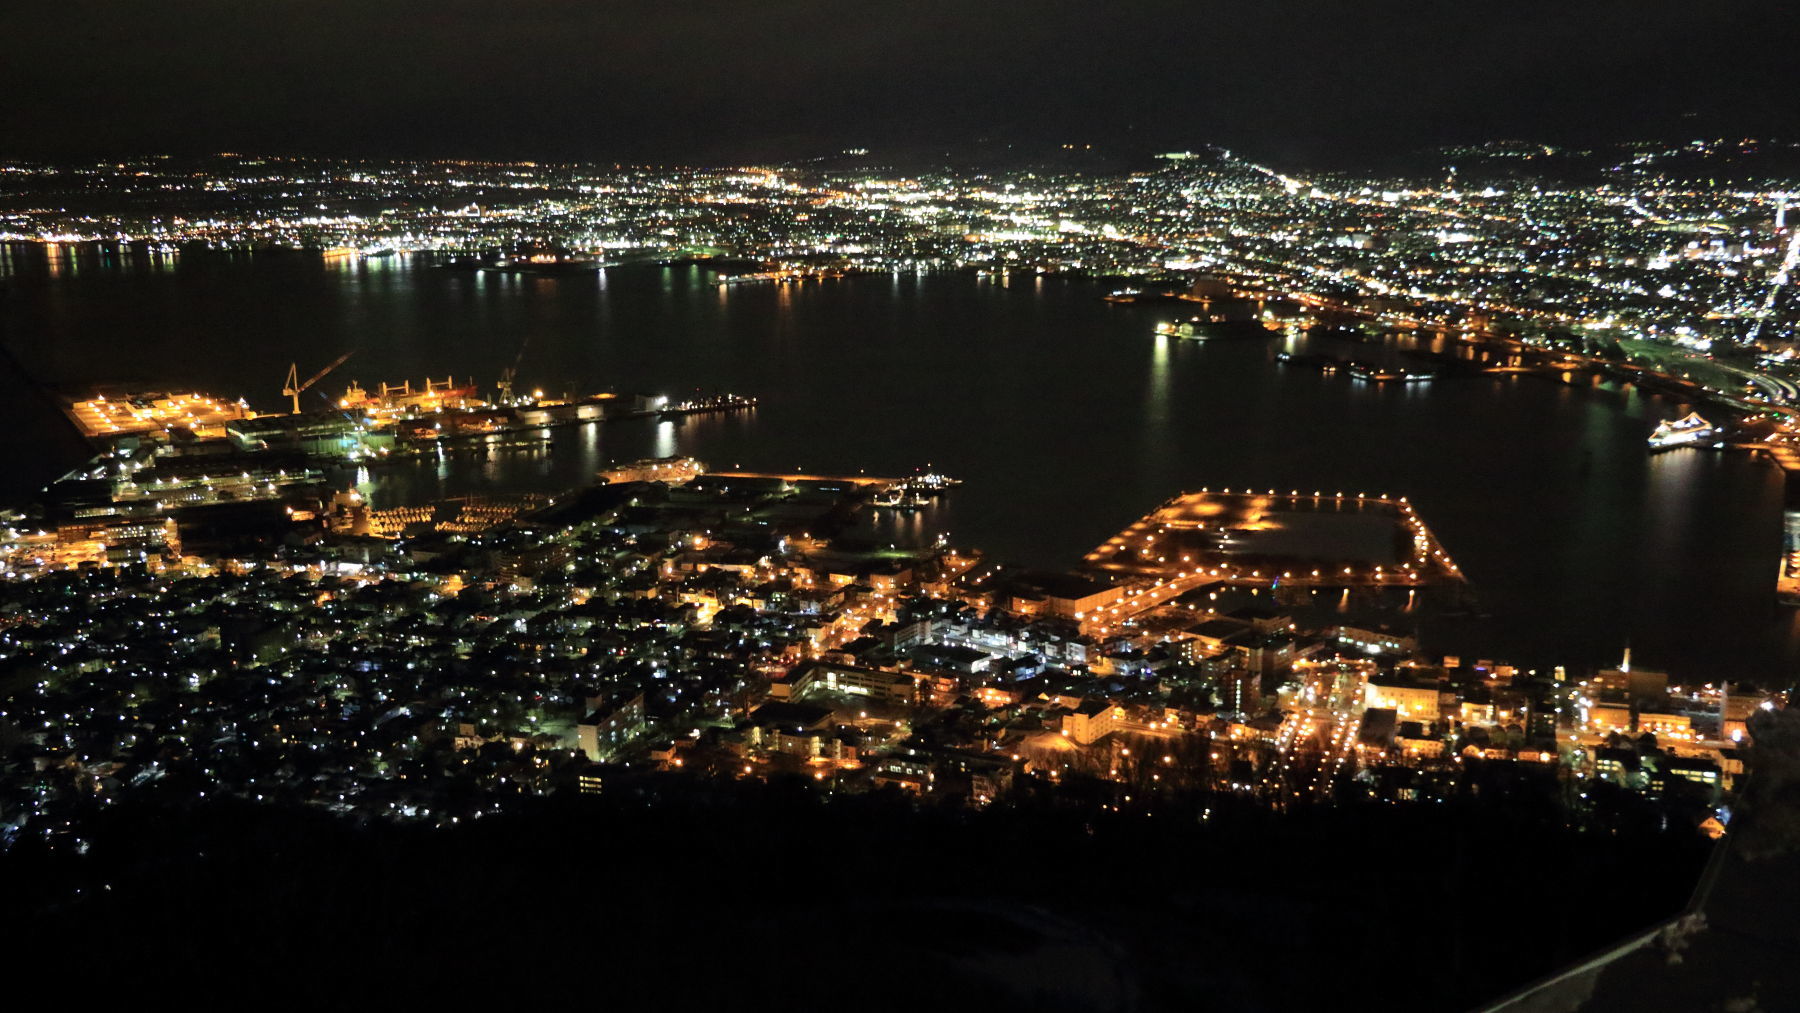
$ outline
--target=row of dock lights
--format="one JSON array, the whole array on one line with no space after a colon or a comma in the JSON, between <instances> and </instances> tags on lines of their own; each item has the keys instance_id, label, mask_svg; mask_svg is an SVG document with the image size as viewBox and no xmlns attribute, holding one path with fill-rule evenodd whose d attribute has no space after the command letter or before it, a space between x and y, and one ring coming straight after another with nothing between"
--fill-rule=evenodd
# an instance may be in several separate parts
<instances>
[{"instance_id":1,"label":"row of dock lights","mask_svg":"<svg viewBox=\"0 0 1800 1013\"><path fill-rule=\"evenodd\" d=\"M1407 504L1407 497L1401 497L1397 500L1391 500L1388 494L1384 493L1374 499L1378 502L1396 502L1400 504ZM1292 489L1287 495L1292 498L1300 498L1302 494L1296 489ZM1353 498L1360 500L1366 500L1370 498L1366 493L1359 492ZM1233 491L1229 486L1221 490L1221 495L1234 495ZM1245 495L1257 495L1253 490L1246 487L1240 494ZM1312 498L1323 498L1322 491L1316 490L1311 494ZM1274 489L1270 489L1263 495L1274 496L1281 495ZM1339 491L1334 496L1335 500L1345 498L1345 493ZM1201 494L1210 495L1210 487L1202 487Z\"/></svg>"},{"instance_id":2,"label":"row of dock lights","mask_svg":"<svg viewBox=\"0 0 1800 1013\"><path fill-rule=\"evenodd\" d=\"M1434 559L1452 575L1460 577L1460 568L1439 549L1432 549L1429 535L1407 497L1393 498L1384 492L1374 501L1396 505L1413 533L1415 546L1414 562L1399 564L1396 570L1391 571L1380 565L1373 566L1372 578L1378 583L1392 579L1415 583L1423 579L1421 574L1413 571ZM1126 547L1129 533L1115 536L1105 546L1088 553L1085 558L1091 561L1097 561ZM1224 563L1221 569L1194 572L1195 578L1205 575L1232 577L1238 568ZM1144 534L1144 546L1136 553L1141 557L1149 557L1156 535ZM1172 497L1164 503L1164 507L1174 506L1182 497ZM1165 533L1170 530L1170 523L1158 524L1158 531ZM1358 493L1355 498L1360 502L1372 499L1365 493ZM1292 570L1281 573L1281 579L1292 579ZM1354 576L1354 567L1345 567L1345 576ZM1260 570L1251 570L1250 577L1261 579ZM1139 531L1148 525L1141 521L1132 528ZM1193 557L1183 555L1181 563L1191 563ZM1167 563L1167 556L1157 556L1157 563ZM1313 570L1311 576L1316 579L1321 576L1321 571ZM1202 487L1201 494L1210 494L1210 487ZM1188 574L1183 570L1177 577L1185 580ZM1221 493L1230 495L1233 491L1227 486ZM1295 490L1288 495L1299 499L1300 494ZM1346 495L1340 491L1335 498L1341 500ZM1252 490L1246 489L1244 495L1256 495ZM1323 498L1322 492L1314 492L1314 497ZM1280 495L1272 489L1267 495Z\"/></svg>"}]
</instances>

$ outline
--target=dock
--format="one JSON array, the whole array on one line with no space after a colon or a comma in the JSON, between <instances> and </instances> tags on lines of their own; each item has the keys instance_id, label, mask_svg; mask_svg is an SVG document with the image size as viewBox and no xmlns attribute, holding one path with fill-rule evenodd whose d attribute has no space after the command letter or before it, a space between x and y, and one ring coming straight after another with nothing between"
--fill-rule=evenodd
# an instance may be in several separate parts
<instances>
[{"instance_id":1,"label":"dock","mask_svg":"<svg viewBox=\"0 0 1800 1013\"><path fill-rule=\"evenodd\" d=\"M805 473L782 473L735 471L708 471L706 477L713 478L760 480L776 480L791 483L807 482L816 483L851 484L861 486L885 487L905 483L909 479L862 475L852 476L839 476Z\"/></svg>"},{"instance_id":2,"label":"dock","mask_svg":"<svg viewBox=\"0 0 1800 1013\"><path fill-rule=\"evenodd\" d=\"M1087 554L1084 563L1089 569L1189 586L1216 581L1247 586L1414 587L1467 581L1463 574L1405 497L1294 491L1287 493L1204 489L1174 497Z\"/></svg>"}]
</instances>

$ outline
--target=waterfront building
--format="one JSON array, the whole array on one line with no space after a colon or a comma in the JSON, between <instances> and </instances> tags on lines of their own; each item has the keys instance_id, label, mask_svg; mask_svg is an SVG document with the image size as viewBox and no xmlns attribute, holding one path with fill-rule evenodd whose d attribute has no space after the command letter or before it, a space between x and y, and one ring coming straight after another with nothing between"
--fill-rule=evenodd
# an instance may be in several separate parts
<instances>
[{"instance_id":1,"label":"waterfront building","mask_svg":"<svg viewBox=\"0 0 1800 1013\"><path fill-rule=\"evenodd\" d=\"M1080 620L1119 600L1125 593L1124 587L1105 580L1073 574L1045 573L1028 573L1015 578L1009 609L1022 615L1044 615L1065 619Z\"/></svg>"},{"instance_id":2,"label":"waterfront building","mask_svg":"<svg viewBox=\"0 0 1800 1013\"><path fill-rule=\"evenodd\" d=\"M1440 700L1442 695L1439 684L1415 682L1404 677L1376 676L1367 680L1365 694L1365 707L1392 709L1404 720L1427 722L1437 721L1441 715Z\"/></svg>"}]
</instances>

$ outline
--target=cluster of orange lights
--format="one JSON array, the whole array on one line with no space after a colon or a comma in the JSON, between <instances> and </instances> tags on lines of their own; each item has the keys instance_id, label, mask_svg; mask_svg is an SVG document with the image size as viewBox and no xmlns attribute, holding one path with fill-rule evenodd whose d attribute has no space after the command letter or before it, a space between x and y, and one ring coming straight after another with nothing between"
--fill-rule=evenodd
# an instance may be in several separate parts
<instances>
[{"instance_id":1,"label":"cluster of orange lights","mask_svg":"<svg viewBox=\"0 0 1800 1013\"><path fill-rule=\"evenodd\" d=\"M1207 577L1242 582L1289 580L1332 581L1339 577L1357 579L1359 570L1346 565L1340 573L1320 570L1300 571L1253 568L1219 561L1209 569L1204 561L1196 567L1192 554L1181 555L1178 564L1171 562L1166 551L1158 553L1158 538L1173 531L1206 529L1207 521L1190 519L1191 515L1213 516L1225 512L1222 504L1201 498L1212 494L1207 489L1174 500L1086 555L1087 563L1113 568L1193 567L1193 573L1178 568L1175 578ZM1262 494L1246 489L1240 495L1253 497L1245 523L1219 526L1219 530L1255 530L1275 525L1265 519L1269 498L1283 498L1293 501L1374 504L1396 508L1413 541L1412 559L1392 569L1376 564L1359 576L1374 583L1421 584L1428 568L1434 565L1454 580L1462 578L1458 565L1437 545L1407 499L1338 492L1328 498L1321 490L1308 496L1295 489L1283 497L1272 490ZM1228 487L1222 495L1234 495ZM1120 559L1134 557L1129 563Z\"/></svg>"},{"instance_id":2,"label":"cluster of orange lights","mask_svg":"<svg viewBox=\"0 0 1800 1013\"><path fill-rule=\"evenodd\" d=\"M119 435L177 428L216 427L231 421L253 416L241 404L192 393L149 398L109 399L103 396L73 403L70 408L72 418L87 437Z\"/></svg>"}]
</instances>

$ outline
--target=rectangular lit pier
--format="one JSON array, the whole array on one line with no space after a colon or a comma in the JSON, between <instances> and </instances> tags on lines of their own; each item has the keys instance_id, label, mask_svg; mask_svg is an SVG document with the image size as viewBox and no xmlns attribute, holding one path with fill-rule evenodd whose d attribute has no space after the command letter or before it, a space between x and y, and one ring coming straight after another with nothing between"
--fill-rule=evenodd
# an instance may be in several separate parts
<instances>
[{"instance_id":1,"label":"rectangular lit pier","mask_svg":"<svg viewBox=\"0 0 1800 1013\"><path fill-rule=\"evenodd\" d=\"M109 397L102 395L70 403L65 410L85 438L102 439L178 428L191 430L201 436L224 437L227 423L254 417L244 404L199 394L137 393Z\"/></svg>"},{"instance_id":2,"label":"rectangular lit pier","mask_svg":"<svg viewBox=\"0 0 1800 1013\"><path fill-rule=\"evenodd\" d=\"M875 477L866 475L848 476L836 476L800 473L786 473L731 471L708 471L707 476L714 478L734 478L760 480L775 480L792 483L802 482L865 485L891 485L903 483L905 479Z\"/></svg>"},{"instance_id":3,"label":"rectangular lit pier","mask_svg":"<svg viewBox=\"0 0 1800 1013\"><path fill-rule=\"evenodd\" d=\"M1377 586L1411 587L1462 582L1466 579L1405 498L1336 493L1260 493L1204 490L1174 497L1085 556L1087 567L1125 575L1196 584L1219 580L1244 585Z\"/></svg>"}]
</instances>

